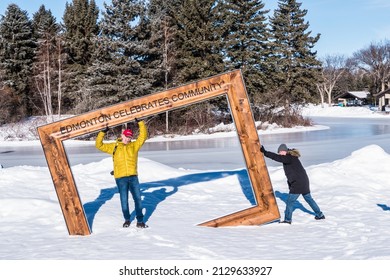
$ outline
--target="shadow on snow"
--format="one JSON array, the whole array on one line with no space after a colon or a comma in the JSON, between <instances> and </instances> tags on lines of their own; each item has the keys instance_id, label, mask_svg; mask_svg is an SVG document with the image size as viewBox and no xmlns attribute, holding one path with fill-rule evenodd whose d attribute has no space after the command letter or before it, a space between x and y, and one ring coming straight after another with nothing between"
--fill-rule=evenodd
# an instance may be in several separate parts
<instances>
[{"instance_id":1,"label":"shadow on snow","mask_svg":"<svg viewBox=\"0 0 390 280\"><path fill-rule=\"evenodd\" d=\"M304 212L315 216L315 214L314 212L309 210L305 207L297 200L294 204L293 209L294 212L297 208L298 209ZM282 193L278 191L275 191L275 196L280 199L287 205L288 193ZM299 199L303 196L301 196L297 199Z\"/></svg>"},{"instance_id":2,"label":"shadow on snow","mask_svg":"<svg viewBox=\"0 0 390 280\"><path fill-rule=\"evenodd\" d=\"M390 207L384 204L377 204L377 206L378 206L384 211L390 211Z\"/></svg>"},{"instance_id":3,"label":"shadow on snow","mask_svg":"<svg viewBox=\"0 0 390 280\"><path fill-rule=\"evenodd\" d=\"M255 199L252 190L246 168L241 170L229 171L220 171L200 173L192 174L174 178L159 181L140 183L141 194L143 197L143 206L145 209L145 214L144 219L146 223L157 207L157 206L167 198L177 192L179 188L188 185L201 182L206 182L216 180L230 176L237 176L239 182L243 193L251 205L256 205ZM117 187L106 188L101 190L99 195L95 200L84 204L84 208L90 227L92 228L95 216L101 207L108 201L112 199L114 195L118 193ZM134 210L131 214L131 222L135 217L135 213ZM131 194L128 201L132 200ZM118 200L118 206L120 209L120 203ZM171 191L167 191L167 189L172 189Z\"/></svg>"}]
</instances>

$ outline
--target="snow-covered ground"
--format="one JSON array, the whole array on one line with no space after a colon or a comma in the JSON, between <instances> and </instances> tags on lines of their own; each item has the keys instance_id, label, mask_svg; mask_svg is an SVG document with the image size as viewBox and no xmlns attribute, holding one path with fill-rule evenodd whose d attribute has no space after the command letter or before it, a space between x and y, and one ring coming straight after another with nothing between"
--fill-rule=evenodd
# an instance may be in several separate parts
<instances>
[{"instance_id":1,"label":"snow-covered ground","mask_svg":"<svg viewBox=\"0 0 390 280\"><path fill-rule=\"evenodd\" d=\"M119 262L91 263L54 263L53 268L63 270L58 279L69 279L72 264L79 268L88 278L105 279L118 279L118 270L124 264L128 267L184 264L205 267L210 264L216 265L254 265L261 266L270 263L276 266L269 279L278 279L277 274L300 279L310 279L322 276L336 276L367 275L381 277L390 260L390 156L378 145L369 145L340 160L306 167L311 183L312 194L326 216L325 220L317 221L307 204L300 198L293 215L293 225L274 223L258 226L215 228L199 227L198 223L247 208L254 203L245 169L233 170L212 170L206 171L175 169L143 158L139 159L139 174L148 229L144 230L136 229L134 221L129 228L122 228L123 219L121 214L119 198L113 178L109 173L112 169L112 158L85 165L75 165L72 171L93 232L90 236L69 236L48 169L42 167L22 166L0 169L0 261L0 275L11 270L15 278L6 277L1 279L23 279L16 275L26 275L16 260L123 260ZM361 108L324 108L312 107L303 111L306 116L315 115L369 117L386 117ZM283 217L288 190L282 167L268 167L280 212ZM355 260L376 261L364 270L367 264L331 264L322 262L313 264L321 275L312 276L307 264L301 262L273 263L274 260ZM34 276L48 275L43 272L46 266L40 262L23 262ZM338 273L326 272L327 267L340 269ZM176 279L204 279L200 276L192 278L183 276ZM291 274L291 269L299 268L301 272ZM229 279L241 279L244 275L231 278L225 275ZM54 276L52 271L48 276Z\"/></svg>"}]
</instances>

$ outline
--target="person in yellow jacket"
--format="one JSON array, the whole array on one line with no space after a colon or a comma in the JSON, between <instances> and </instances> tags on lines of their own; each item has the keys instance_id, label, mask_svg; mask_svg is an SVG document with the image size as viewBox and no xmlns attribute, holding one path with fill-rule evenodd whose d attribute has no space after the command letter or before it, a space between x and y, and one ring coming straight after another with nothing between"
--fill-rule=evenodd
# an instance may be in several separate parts
<instances>
[{"instance_id":1,"label":"person in yellow jacket","mask_svg":"<svg viewBox=\"0 0 390 280\"><path fill-rule=\"evenodd\" d=\"M113 174L118 188L123 216L125 220L123 227L130 227L130 216L128 198L129 190L134 201L137 222L136 226L139 228L144 228L148 227L144 222L144 216L142 210L142 203L137 170L138 158L138 152L145 142L147 138L147 129L144 121L139 121L135 119L139 127L139 137L133 142L133 132L129 129L124 130L121 134L121 138L118 138L115 143L103 143L103 139L108 130L108 127L98 133L95 144L96 148L113 156L114 173Z\"/></svg>"}]
</instances>

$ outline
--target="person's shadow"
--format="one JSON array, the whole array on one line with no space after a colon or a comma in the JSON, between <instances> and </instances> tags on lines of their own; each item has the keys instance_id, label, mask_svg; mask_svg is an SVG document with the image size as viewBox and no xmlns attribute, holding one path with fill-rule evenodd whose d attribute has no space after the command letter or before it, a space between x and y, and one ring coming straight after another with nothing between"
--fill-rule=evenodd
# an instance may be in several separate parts
<instances>
[{"instance_id":1,"label":"person's shadow","mask_svg":"<svg viewBox=\"0 0 390 280\"><path fill-rule=\"evenodd\" d=\"M298 209L306 213L313 215L315 215L315 213L314 212L309 210L305 207L297 200L297 202L296 200L293 207L293 211L296 211L294 210ZM275 191L275 193L276 197L281 199L287 205L288 193L282 193L278 191Z\"/></svg>"},{"instance_id":2,"label":"person's shadow","mask_svg":"<svg viewBox=\"0 0 390 280\"><path fill-rule=\"evenodd\" d=\"M94 201L88 202L83 205L84 206L84 210L89 224L90 228L92 228L95 216L99 210L107 201L111 200L116 193L118 193L118 190L116 186L114 187L103 189L101 190L99 195Z\"/></svg>"},{"instance_id":3,"label":"person's shadow","mask_svg":"<svg viewBox=\"0 0 390 280\"><path fill-rule=\"evenodd\" d=\"M376 205L384 210L382 211L390 211L390 207L384 204L378 204Z\"/></svg>"},{"instance_id":4,"label":"person's shadow","mask_svg":"<svg viewBox=\"0 0 390 280\"><path fill-rule=\"evenodd\" d=\"M145 208L144 221L147 222L152 215L153 213L156 209L158 204L159 204L167 198L167 197L172 195L178 191L178 187L172 187L172 191L167 191L167 187L163 187L150 192L142 192L143 197L144 195L143 202L143 207ZM134 210L131 214L131 221L135 219L136 214ZM171 186L166 186L169 187Z\"/></svg>"},{"instance_id":5,"label":"person's shadow","mask_svg":"<svg viewBox=\"0 0 390 280\"><path fill-rule=\"evenodd\" d=\"M141 194L143 197L143 206L145 209L145 222L147 222L157 208L159 204L177 192L181 188L187 185L202 182L206 182L215 180L230 176L236 175L243 193L251 205L256 205L256 203L246 168L241 170L227 171L221 171L198 173L183 176L159 181L140 183ZM100 209L107 201L111 200L118 191L117 186L104 189L102 189L99 195L95 200L84 204L84 208L90 228L92 229L94 219L97 213ZM131 222L135 217L134 210L131 214ZM130 204L132 198L130 193L129 198ZM118 201L118 207L120 207L120 203Z\"/></svg>"}]
</instances>

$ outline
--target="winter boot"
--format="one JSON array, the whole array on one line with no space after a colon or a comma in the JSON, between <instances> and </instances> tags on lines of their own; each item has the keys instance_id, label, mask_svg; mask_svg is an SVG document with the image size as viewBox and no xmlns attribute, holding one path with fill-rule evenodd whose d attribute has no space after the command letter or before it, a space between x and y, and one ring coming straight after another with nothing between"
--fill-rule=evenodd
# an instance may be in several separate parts
<instances>
[{"instance_id":1,"label":"winter boot","mask_svg":"<svg viewBox=\"0 0 390 280\"><path fill-rule=\"evenodd\" d=\"M136 227L139 228L148 228L148 226L143 222L137 222Z\"/></svg>"},{"instance_id":2,"label":"winter boot","mask_svg":"<svg viewBox=\"0 0 390 280\"><path fill-rule=\"evenodd\" d=\"M320 220L325 219L325 216L323 215L320 217L315 216L316 221L317 220Z\"/></svg>"}]
</instances>

